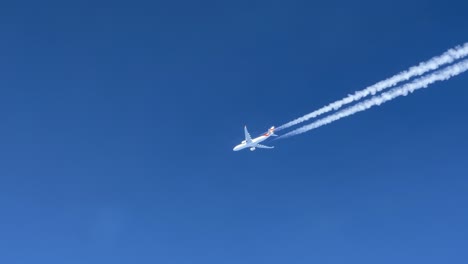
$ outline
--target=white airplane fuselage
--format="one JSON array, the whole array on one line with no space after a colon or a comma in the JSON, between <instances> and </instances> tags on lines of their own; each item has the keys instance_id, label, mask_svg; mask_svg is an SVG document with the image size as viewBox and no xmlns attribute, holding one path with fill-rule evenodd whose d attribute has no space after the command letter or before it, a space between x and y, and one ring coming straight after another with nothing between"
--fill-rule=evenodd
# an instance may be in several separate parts
<instances>
[{"instance_id":1,"label":"white airplane fuselage","mask_svg":"<svg viewBox=\"0 0 468 264\"><path fill-rule=\"evenodd\" d=\"M251 140L253 141L250 143L245 142L245 140L240 144L234 147L233 149L234 151L238 151L247 148L253 148L252 151L255 150L256 145L259 143L264 141L270 137L272 135L268 135L264 134L265 135L260 136Z\"/></svg>"}]
</instances>

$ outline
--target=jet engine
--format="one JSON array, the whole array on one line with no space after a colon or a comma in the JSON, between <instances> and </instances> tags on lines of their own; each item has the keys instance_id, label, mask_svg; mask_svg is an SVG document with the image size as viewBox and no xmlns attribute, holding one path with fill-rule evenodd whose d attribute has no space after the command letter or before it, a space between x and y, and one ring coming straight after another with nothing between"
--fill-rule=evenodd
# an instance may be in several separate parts
<instances>
[{"instance_id":1,"label":"jet engine","mask_svg":"<svg viewBox=\"0 0 468 264\"><path fill-rule=\"evenodd\" d=\"M257 148L254 147L251 147L250 150L253 151Z\"/></svg>"}]
</instances>

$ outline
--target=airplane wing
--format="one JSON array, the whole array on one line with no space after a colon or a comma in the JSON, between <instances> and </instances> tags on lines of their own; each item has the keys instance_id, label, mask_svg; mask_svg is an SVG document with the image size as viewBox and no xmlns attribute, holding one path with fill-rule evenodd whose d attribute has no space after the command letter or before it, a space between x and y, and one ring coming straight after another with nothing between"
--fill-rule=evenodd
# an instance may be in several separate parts
<instances>
[{"instance_id":1,"label":"airplane wing","mask_svg":"<svg viewBox=\"0 0 468 264\"><path fill-rule=\"evenodd\" d=\"M272 149L275 147L271 146L267 146L259 144L258 144L254 147L268 149Z\"/></svg>"},{"instance_id":2,"label":"airplane wing","mask_svg":"<svg viewBox=\"0 0 468 264\"><path fill-rule=\"evenodd\" d=\"M244 128L245 135L245 139L247 143L251 143L252 141L252 139L248 131L246 125Z\"/></svg>"}]
</instances>

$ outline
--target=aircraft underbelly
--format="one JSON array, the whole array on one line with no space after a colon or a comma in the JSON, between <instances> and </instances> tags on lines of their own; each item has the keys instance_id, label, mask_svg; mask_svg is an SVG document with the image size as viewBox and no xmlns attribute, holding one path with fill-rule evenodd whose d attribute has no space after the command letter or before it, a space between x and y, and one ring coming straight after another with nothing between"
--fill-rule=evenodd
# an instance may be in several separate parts
<instances>
[{"instance_id":1,"label":"aircraft underbelly","mask_svg":"<svg viewBox=\"0 0 468 264\"><path fill-rule=\"evenodd\" d=\"M253 144L257 144L262 142L268 138L266 137L258 137L260 138L253 139L252 142Z\"/></svg>"}]
</instances>

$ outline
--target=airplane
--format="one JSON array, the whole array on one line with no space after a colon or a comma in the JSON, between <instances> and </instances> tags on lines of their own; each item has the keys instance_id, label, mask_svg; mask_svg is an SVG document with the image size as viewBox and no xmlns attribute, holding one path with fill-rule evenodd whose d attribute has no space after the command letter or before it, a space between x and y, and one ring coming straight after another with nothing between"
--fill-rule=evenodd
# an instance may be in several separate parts
<instances>
[{"instance_id":1,"label":"airplane","mask_svg":"<svg viewBox=\"0 0 468 264\"><path fill-rule=\"evenodd\" d=\"M245 140L244 140L238 145L233 148L233 151L238 151L246 148L250 148L251 151L253 151L257 148L271 149L275 147L271 147L259 144L261 142L267 139L271 136L276 136L278 135L274 134L275 127L273 126L264 134L256 138L252 139L248 131L246 126L244 126Z\"/></svg>"}]
</instances>

